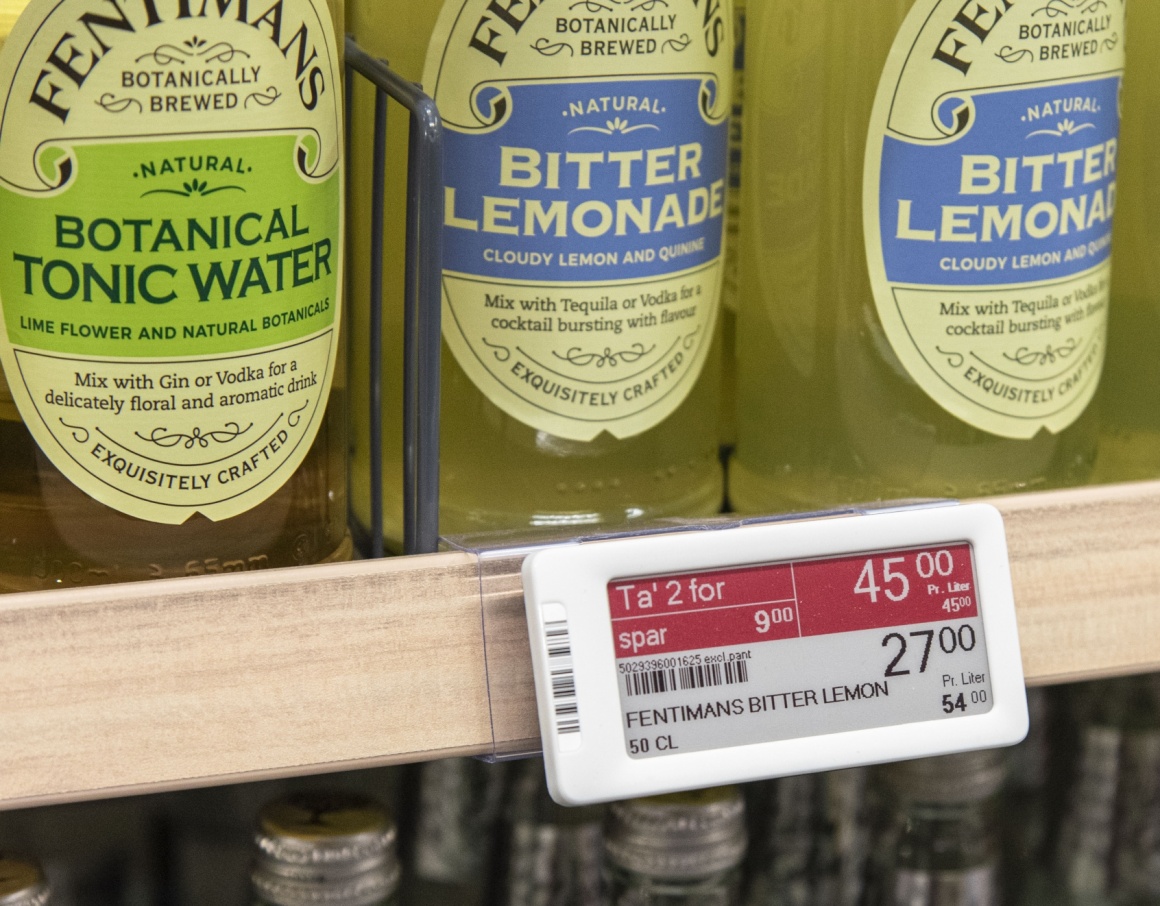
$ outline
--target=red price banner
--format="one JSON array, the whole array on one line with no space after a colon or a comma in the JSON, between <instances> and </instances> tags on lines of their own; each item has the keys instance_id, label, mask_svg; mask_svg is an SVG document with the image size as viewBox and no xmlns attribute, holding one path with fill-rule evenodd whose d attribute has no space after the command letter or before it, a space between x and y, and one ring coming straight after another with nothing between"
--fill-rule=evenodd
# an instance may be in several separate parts
<instances>
[{"instance_id":1,"label":"red price banner","mask_svg":"<svg viewBox=\"0 0 1160 906\"><path fill-rule=\"evenodd\" d=\"M978 615L973 558L969 543L927 548L654 577L611 581L607 586L617 658L690 651L795 638L928 623L949 618L970 618Z\"/></svg>"}]
</instances>

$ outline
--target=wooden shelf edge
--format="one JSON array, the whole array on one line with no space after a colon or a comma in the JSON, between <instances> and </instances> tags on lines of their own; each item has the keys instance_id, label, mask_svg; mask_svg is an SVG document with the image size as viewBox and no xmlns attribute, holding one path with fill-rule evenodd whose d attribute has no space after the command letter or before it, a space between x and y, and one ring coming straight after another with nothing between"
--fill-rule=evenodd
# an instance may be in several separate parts
<instances>
[{"instance_id":1,"label":"wooden shelf edge","mask_svg":"<svg viewBox=\"0 0 1160 906\"><path fill-rule=\"evenodd\" d=\"M134 784L100 788L43 793L0 801L0 812L14 810L67 804L82 801L110 799L283 779L287 777L323 776L332 773L377 768L414 763L427 760L456 757L482 757L490 754L491 746L473 746L460 749L439 749L428 752L411 752L390 757L361 759L315 764L286 765L240 773L170 778L161 780L149 780Z\"/></svg>"},{"instance_id":2,"label":"wooden shelf edge","mask_svg":"<svg viewBox=\"0 0 1160 906\"><path fill-rule=\"evenodd\" d=\"M1160 481L1031 494L990 500L1005 517L1027 682L1040 685L1149 671L1160 665Z\"/></svg>"},{"instance_id":3,"label":"wooden shelf edge","mask_svg":"<svg viewBox=\"0 0 1160 906\"><path fill-rule=\"evenodd\" d=\"M385 765L448 756L512 752L538 736L516 559L494 576L471 554L452 552L419 557L0 597L0 714L6 737L0 760L0 809ZM1030 684L1047 684L1160 669L1160 481L991 499L1006 519L1026 675Z\"/></svg>"}]
</instances>

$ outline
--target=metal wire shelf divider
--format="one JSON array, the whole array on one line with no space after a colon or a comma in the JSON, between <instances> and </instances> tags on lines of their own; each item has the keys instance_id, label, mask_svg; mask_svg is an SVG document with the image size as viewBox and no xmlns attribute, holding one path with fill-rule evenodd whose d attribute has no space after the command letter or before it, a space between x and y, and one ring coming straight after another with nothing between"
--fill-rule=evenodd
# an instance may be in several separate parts
<instances>
[{"instance_id":1,"label":"metal wire shelf divider","mask_svg":"<svg viewBox=\"0 0 1160 906\"><path fill-rule=\"evenodd\" d=\"M438 547L442 237L442 190L443 134L441 118L433 100L347 36L345 42L346 68L346 137L349 150L354 113L353 94L356 73L375 87L372 165L370 303L369 337L370 351L370 533L367 556L384 557L383 510L382 324L383 320L383 280L387 123L388 99L409 111L404 298L403 411L403 533L405 554L433 553Z\"/></svg>"}]
</instances>

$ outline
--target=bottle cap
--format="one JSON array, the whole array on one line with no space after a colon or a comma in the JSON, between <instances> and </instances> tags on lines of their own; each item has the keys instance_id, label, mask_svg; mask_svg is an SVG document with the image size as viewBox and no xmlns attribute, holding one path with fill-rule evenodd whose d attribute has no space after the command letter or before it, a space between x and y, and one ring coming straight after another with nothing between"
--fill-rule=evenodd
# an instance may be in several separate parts
<instances>
[{"instance_id":1,"label":"bottle cap","mask_svg":"<svg viewBox=\"0 0 1160 906\"><path fill-rule=\"evenodd\" d=\"M887 768L889 781L898 795L912 802L953 805L982 802L997 792L1004 782L1007 770L1007 752L1001 749L990 749L902 762Z\"/></svg>"},{"instance_id":2,"label":"bottle cap","mask_svg":"<svg viewBox=\"0 0 1160 906\"><path fill-rule=\"evenodd\" d=\"M39 864L36 860L23 856L0 851L0 906L45 906L50 902L51 892L48 882Z\"/></svg>"},{"instance_id":3,"label":"bottle cap","mask_svg":"<svg viewBox=\"0 0 1160 906\"><path fill-rule=\"evenodd\" d=\"M605 850L611 862L626 870L655 877L685 879L717 874L739 865L746 851L747 839L743 798L736 787L727 787L693 793L685 793L619 802L610 806L605 831Z\"/></svg>"},{"instance_id":4,"label":"bottle cap","mask_svg":"<svg viewBox=\"0 0 1160 906\"><path fill-rule=\"evenodd\" d=\"M257 857L251 880L258 895L275 906L303 906L326 903L347 906L368 906L384 900L396 890L400 874L394 822L384 808L368 798L349 794L295 793L270 803L262 810L255 838Z\"/></svg>"}]
</instances>

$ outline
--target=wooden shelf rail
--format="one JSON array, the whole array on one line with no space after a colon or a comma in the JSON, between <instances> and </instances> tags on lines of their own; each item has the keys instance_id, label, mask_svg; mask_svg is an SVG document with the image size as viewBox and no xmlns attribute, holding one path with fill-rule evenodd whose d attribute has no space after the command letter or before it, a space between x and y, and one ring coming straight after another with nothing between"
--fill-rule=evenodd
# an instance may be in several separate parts
<instances>
[{"instance_id":1,"label":"wooden shelf rail","mask_svg":"<svg viewBox=\"0 0 1160 906\"><path fill-rule=\"evenodd\" d=\"M456 552L380 561L0 597L0 809L326 771L535 746L538 735L518 577L512 562L480 564L474 555ZM1028 682L1043 684L1160 669L1160 482L1025 495L994 500L1006 519Z\"/></svg>"}]
</instances>

